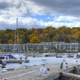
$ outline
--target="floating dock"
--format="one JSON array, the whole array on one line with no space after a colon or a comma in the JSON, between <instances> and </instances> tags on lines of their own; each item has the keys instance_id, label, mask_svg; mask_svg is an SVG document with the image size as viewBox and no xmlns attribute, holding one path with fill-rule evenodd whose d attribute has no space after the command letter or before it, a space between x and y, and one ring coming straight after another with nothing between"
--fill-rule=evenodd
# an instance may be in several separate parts
<instances>
[{"instance_id":1,"label":"floating dock","mask_svg":"<svg viewBox=\"0 0 80 80\"><path fill-rule=\"evenodd\" d=\"M11 80L46 80L50 77L51 79L51 77L55 79L56 78L60 75L59 74L60 70L58 65L56 65L50 64L52 65L48 64L50 65L45 65L50 68L50 69L49 73L45 75L45 76L40 73L40 67L42 66L35 66L27 68L16 69L16 70L5 72L1 74L3 75L1 75L4 79Z\"/></svg>"},{"instance_id":2,"label":"floating dock","mask_svg":"<svg viewBox=\"0 0 80 80\"><path fill-rule=\"evenodd\" d=\"M37 66L28 67L16 69L11 71L3 72L0 77L4 78L2 79L5 80L3 79L10 80L56 80L59 76L60 78L60 72L62 75L63 76L67 79L63 79L65 80L69 79L67 80L80 80L80 75L78 74L71 73L70 71L73 70L74 65L66 71L60 69L60 65L55 64L57 65L51 64L46 64L46 67L50 68L50 71L47 73L49 74L43 75L40 73L40 69L41 65ZM57 79L60 80L64 80L62 79Z\"/></svg>"}]
</instances>

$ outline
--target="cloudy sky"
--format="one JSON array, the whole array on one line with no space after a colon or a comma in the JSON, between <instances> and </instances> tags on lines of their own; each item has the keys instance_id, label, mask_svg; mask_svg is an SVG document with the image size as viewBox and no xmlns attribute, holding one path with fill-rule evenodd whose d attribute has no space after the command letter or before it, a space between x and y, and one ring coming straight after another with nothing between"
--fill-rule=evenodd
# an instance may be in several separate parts
<instances>
[{"instance_id":1,"label":"cloudy sky","mask_svg":"<svg viewBox=\"0 0 80 80\"><path fill-rule=\"evenodd\" d=\"M15 29L16 27L16 21L18 17L18 27L31 28L37 28L42 27L40 28L45 27L51 25L56 27L63 26L63 25L66 26L70 27L74 26L77 27L75 26L80 26L80 0L0 0L0 29L4 29L8 28Z\"/></svg>"}]
</instances>

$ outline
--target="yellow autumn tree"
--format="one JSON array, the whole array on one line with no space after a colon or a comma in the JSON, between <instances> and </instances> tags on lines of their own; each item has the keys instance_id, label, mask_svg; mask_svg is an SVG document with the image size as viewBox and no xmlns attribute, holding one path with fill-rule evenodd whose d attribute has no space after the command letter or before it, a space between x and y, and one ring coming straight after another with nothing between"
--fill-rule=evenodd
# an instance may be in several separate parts
<instances>
[{"instance_id":1,"label":"yellow autumn tree","mask_svg":"<svg viewBox=\"0 0 80 80\"><path fill-rule=\"evenodd\" d=\"M31 35L30 36L30 43L39 43L40 41L39 36L37 34L33 34Z\"/></svg>"}]
</instances>

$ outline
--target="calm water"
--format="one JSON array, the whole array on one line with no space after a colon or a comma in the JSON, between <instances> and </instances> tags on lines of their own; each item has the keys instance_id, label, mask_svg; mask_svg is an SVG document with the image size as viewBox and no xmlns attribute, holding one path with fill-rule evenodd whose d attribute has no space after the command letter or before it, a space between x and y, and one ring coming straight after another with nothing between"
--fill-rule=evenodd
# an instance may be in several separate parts
<instances>
[{"instance_id":1,"label":"calm water","mask_svg":"<svg viewBox=\"0 0 80 80\"><path fill-rule=\"evenodd\" d=\"M56 64L60 65L63 60L65 60L69 65L76 64L80 64L80 59L68 58L62 58L48 57L28 57L28 61L29 60L31 61L28 63L17 64L17 63L12 64L8 64L7 63L6 68L16 68L14 69L22 67L27 66L40 65L44 63L47 64L47 63L51 63L55 65ZM77 61L77 62L76 63L76 61Z\"/></svg>"}]
</instances>

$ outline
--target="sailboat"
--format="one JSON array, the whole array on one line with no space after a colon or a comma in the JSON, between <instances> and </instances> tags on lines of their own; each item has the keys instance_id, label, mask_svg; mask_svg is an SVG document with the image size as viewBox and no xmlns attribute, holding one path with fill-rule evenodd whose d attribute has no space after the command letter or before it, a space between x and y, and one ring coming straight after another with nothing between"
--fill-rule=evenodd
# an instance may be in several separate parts
<instances>
[{"instance_id":1,"label":"sailboat","mask_svg":"<svg viewBox=\"0 0 80 80\"><path fill-rule=\"evenodd\" d=\"M14 42L15 40L14 45L14 51L15 49L17 59L22 61L29 62L27 59L26 50L26 45L24 44L19 44L19 42L20 42L18 38L19 38L19 34L17 30L15 30L15 38ZM19 21L17 17L16 19L16 29L20 28L19 27ZM22 51L21 49L22 47ZM16 44L15 45L15 43L16 43Z\"/></svg>"}]
</instances>

